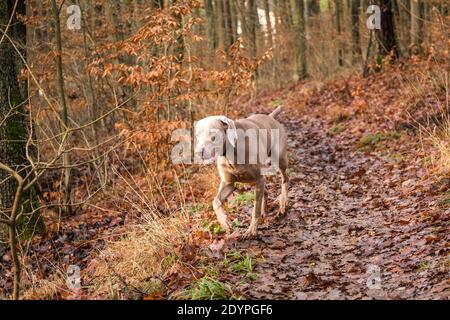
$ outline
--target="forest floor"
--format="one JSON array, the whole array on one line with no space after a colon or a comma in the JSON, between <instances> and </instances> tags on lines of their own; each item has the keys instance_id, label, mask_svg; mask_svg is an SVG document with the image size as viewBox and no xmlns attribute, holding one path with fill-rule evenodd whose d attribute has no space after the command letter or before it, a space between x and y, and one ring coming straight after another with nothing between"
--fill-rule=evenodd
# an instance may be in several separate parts
<instances>
[{"instance_id":1,"label":"forest floor","mask_svg":"<svg viewBox=\"0 0 450 320\"><path fill-rule=\"evenodd\" d=\"M285 111L279 118L289 131L290 188L288 213L282 218L276 219L277 200L280 188L278 179L271 177L268 184L268 209L260 224L258 237L253 240L226 239L217 224L210 205L216 186L217 174L214 168L197 168L192 172L206 182L192 181L198 195L190 216L182 219L167 218L129 236L131 228L143 223L109 196L95 207L81 210L76 216L60 221L56 229L49 225L47 234L38 236L26 248L29 257L26 261L28 278L46 279L26 292L25 298L37 299L46 298L78 299L93 298L187 298L200 299L223 298L283 299L448 299L450 295L450 261L449 257L450 223L450 179L436 168L436 148L425 133L411 125L411 119L421 119L424 115L436 112L446 101L448 92L424 87L423 91L411 95L411 82L405 79L407 73L392 70L364 79L356 76L327 83L311 82L272 92L262 93L252 100L244 95L234 102L232 117L243 116L240 112L267 112L279 105L285 105ZM253 188L241 184L227 207L235 230L244 231L249 222L253 201ZM85 290L75 295L64 289L64 270L70 263L81 267ZM8 293L11 288L10 258L6 246L0 246L1 265L0 296ZM162 234L151 238L154 226L169 225ZM106 247L112 257L103 264L98 263ZM116 198L123 198L124 187L114 186ZM179 241L172 246L165 242L172 234ZM164 246L147 249L155 244L148 241L164 241ZM176 197L171 197L174 207L180 206ZM173 232L174 221L181 226ZM140 171L132 179L143 175Z\"/></svg>"},{"instance_id":2,"label":"forest floor","mask_svg":"<svg viewBox=\"0 0 450 320\"><path fill-rule=\"evenodd\" d=\"M244 281L235 288L245 296L256 299L354 299L375 298L379 299L446 298L450 296L448 245L448 214L433 206L433 200L421 186L422 169L399 160L355 149L359 142L350 135L337 137L330 135L326 124L323 119L306 117L299 119L289 114L283 119L290 133L291 166L290 208L285 218L274 219L275 211L270 212L261 226L258 238L251 241L239 241L228 249L233 252L250 253L257 265L251 272L252 281ZM230 283L239 283L243 276L223 267L219 274ZM269 201L274 202L280 188L275 182L269 186Z\"/></svg>"},{"instance_id":3,"label":"forest floor","mask_svg":"<svg viewBox=\"0 0 450 320\"><path fill-rule=\"evenodd\" d=\"M433 157L437 151L430 145L429 136L413 126L421 126L417 121L411 126L412 119L428 118L440 100L430 90L411 98L411 83L405 83L403 76L382 74L368 80L355 78L338 82L324 90L313 86L312 93L301 94L304 86L293 87L273 95L262 96L253 103L253 108L267 110L267 106L286 105L286 112L279 118L289 131L290 173L290 206L285 218L275 219L280 186L278 179L272 179L268 186L268 204L271 209L262 220L257 239L246 241L228 241L217 239L203 253L207 260L206 275L211 274L224 283L234 284L234 295L257 299L448 299L450 295L450 269L449 242L450 238L449 179L437 172ZM249 224L252 204L249 200L238 214L231 212L231 218L245 226ZM201 286L197 283L193 287L201 292ZM415 105L406 113L405 106Z\"/></svg>"}]
</instances>

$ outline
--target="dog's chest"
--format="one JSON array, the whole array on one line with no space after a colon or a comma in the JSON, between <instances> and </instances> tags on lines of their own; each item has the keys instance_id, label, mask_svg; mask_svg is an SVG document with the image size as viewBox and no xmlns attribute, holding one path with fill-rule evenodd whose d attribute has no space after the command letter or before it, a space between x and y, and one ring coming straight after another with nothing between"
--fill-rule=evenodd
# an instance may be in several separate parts
<instances>
[{"instance_id":1,"label":"dog's chest","mask_svg":"<svg viewBox=\"0 0 450 320\"><path fill-rule=\"evenodd\" d=\"M219 172L220 177L221 176L222 180L229 182L241 182L248 183L255 182L257 179L259 170L257 166L243 165L237 165L221 164L218 166Z\"/></svg>"}]
</instances>

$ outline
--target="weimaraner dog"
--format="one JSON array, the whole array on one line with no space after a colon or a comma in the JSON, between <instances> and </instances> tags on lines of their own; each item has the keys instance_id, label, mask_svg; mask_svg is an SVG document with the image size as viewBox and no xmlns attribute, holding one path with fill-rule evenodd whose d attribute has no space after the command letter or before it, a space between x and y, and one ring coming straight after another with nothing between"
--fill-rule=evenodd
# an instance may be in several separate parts
<instances>
[{"instance_id":1,"label":"weimaraner dog","mask_svg":"<svg viewBox=\"0 0 450 320\"><path fill-rule=\"evenodd\" d=\"M227 220L227 216L223 208L223 204L234 191L236 182L249 183L256 183L256 189L254 207L250 226L243 236L244 240L257 236L257 229L260 216L265 210L265 176L270 170L265 171L269 165L281 174L281 183L282 183L279 215L285 215L288 196L288 177L286 171L288 166L287 147L287 135L283 126L275 119L282 110L281 106L269 115L256 114L244 119L234 121L223 116L208 117L196 123L195 129L196 141L195 156L204 164L210 164L217 163L219 173L221 181L218 193L213 202L213 208L220 224L227 234L231 234L231 229Z\"/></svg>"}]
</instances>

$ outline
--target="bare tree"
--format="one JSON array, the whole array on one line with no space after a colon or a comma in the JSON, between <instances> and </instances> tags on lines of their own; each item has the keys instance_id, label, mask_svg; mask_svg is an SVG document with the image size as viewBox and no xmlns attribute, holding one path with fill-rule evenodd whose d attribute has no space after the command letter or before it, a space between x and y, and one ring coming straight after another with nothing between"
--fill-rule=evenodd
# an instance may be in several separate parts
<instances>
[{"instance_id":1,"label":"bare tree","mask_svg":"<svg viewBox=\"0 0 450 320\"><path fill-rule=\"evenodd\" d=\"M304 0L297 0L293 2L294 8L294 13L295 37L296 37L295 46L296 75L297 80L301 80L307 78L307 62L306 53L307 49L306 44L306 34L305 11L305 7Z\"/></svg>"},{"instance_id":2,"label":"bare tree","mask_svg":"<svg viewBox=\"0 0 450 320\"><path fill-rule=\"evenodd\" d=\"M207 35L209 54L212 60L214 58L215 50L217 45L216 42L215 13L214 15L212 0L204 0L205 11L207 22Z\"/></svg>"},{"instance_id":3,"label":"bare tree","mask_svg":"<svg viewBox=\"0 0 450 320\"><path fill-rule=\"evenodd\" d=\"M419 0L410 0L411 16L411 45L411 53L416 54L420 52L421 45L422 39L423 41L424 15L425 5L423 1Z\"/></svg>"},{"instance_id":4,"label":"bare tree","mask_svg":"<svg viewBox=\"0 0 450 320\"><path fill-rule=\"evenodd\" d=\"M360 25L359 21L360 7L360 0L351 0L350 7L351 5L351 19L352 41L352 63L354 64L360 60L361 58L362 50L361 52L360 37Z\"/></svg>"},{"instance_id":5,"label":"bare tree","mask_svg":"<svg viewBox=\"0 0 450 320\"><path fill-rule=\"evenodd\" d=\"M344 53L342 41L342 30L343 8L343 4L341 0L336 0L334 1L335 13L335 19L337 35L338 57L338 65L343 67L344 63Z\"/></svg>"},{"instance_id":6,"label":"bare tree","mask_svg":"<svg viewBox=\"0 0 450 320\"><path fill-rule=\"evenodd\" d=\"M51 0L52 8L54 16L55 28L56 51L55 64L56 62L57 84L58 91L62 112L62 125L64 126L63 130L69 128L69 120L68 111L65 94L65 84L63 71L62 54L62 45L61 32L60 13L61 7L58 7L56 0ZM70 156L69 152L65 152L63 158L64 188L63 203L65 206L66 213L70 214L72 213L71 198L71 177Z\"/></svg>"}]
</instances>

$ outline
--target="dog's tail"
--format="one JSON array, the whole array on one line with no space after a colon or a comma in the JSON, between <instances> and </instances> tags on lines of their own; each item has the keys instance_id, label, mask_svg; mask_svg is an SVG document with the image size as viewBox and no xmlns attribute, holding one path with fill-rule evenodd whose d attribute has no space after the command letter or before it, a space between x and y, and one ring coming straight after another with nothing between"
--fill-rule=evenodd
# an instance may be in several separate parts
<instances>
[{"instance_id":1,"label":"dog's tail","mask_svg":"<svg viewBox=\"0 0 450 320\"><path fill-rule=\"evenodd\" d=\"M279 114L283 111L283 107L281 106L280 106L269 115L273 118L276 119Z\"/></svg>"}]
</instances>

